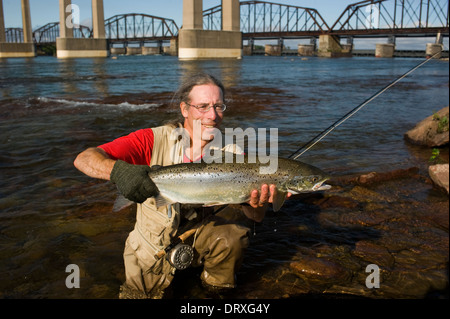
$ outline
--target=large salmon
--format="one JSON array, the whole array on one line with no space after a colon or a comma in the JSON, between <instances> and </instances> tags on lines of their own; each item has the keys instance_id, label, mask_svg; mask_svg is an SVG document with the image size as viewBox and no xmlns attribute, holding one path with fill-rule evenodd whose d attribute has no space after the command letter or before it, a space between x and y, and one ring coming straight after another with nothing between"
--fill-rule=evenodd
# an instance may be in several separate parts
<instances>
[{"instance_id":1,"label":"large salmon","mask_svg":"<svg viewBox=\"0 0 450 319\"><path fill-rule=\"evenodd\" d=\"M193 204L202 204L206 206L229 204L237 204L249 202L252 189L260 189L263 184L274 184L277 188L277 192L273 202L273 210L278 211L284 203L288 192L295 194L328 189L331 187L323 184L330 176L316 167L294 160L278 158L278 168L274 173L262 174L260 169L263 164L258 161L250 164L246 156L244 163L185 163L155 168L148 174L161 193L155 199L158 206L174 203Z\"/></svg>"}]
</instances>

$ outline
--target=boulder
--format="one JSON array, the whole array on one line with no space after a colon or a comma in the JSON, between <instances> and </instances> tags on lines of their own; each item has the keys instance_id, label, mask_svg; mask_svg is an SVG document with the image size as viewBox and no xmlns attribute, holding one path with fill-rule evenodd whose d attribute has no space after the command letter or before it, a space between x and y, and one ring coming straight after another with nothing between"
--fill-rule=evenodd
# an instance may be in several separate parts
<instances>
[{"instance_id":1,"label":"boulder","mask_svg":"<svg viewBox=\"0 0 450 319\"><path fill-rule=\"evenodd\" d=\"M429 174L434 183L439 186L445 189L446 189L447 193L449 193L449 164L436 164L438 165L433 165L429 167Z\"/></svg>"},{"instance_id":2,"label":"boulder","mask_svg":"<svg viewBox=\"0 0 450 319\"><path fill-rule=\"evenodd\" d=\"M319 258L311 256L302 256L301 260L290 263L290 267L293 273L297 276L302 278L310 283L328 284L348 280L351 275L349 270L337 263L331 260L324 258Z\"/></svg>"},{"instance_id":3,"label":"boulder","mask_svg":"<svg viewBox=\"0 0 450 319\"><path fill-rule=\"evenodd\" d=\"M421 145L429 147L438 147L443 146L449 143L449 128L448 124L449 114L449 107L447 106L434 114L428 117L420 122L412 129L405 133L404 137L408 141L414 144Z\"/></svg>"}]
</instances>

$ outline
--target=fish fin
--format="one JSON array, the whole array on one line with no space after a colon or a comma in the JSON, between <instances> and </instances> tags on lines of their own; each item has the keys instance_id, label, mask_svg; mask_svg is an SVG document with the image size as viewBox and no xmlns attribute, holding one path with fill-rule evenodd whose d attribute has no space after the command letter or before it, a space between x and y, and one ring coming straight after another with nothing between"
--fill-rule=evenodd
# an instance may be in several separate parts
<instances>
[{"instance_id":1,"label":"fish fin","mask_svg":"<svg viewBox=\"0 0 450 319\"><path fill-rule=\"evenodd\" d=\"M123 209L127 208L132 205L135 204L134 202L125 198L122 194L118 194L113 206L112 211L114 213L121 211Z\"/></svg>"},{"instance_id":2,"label":"fish fin","mask_svg":"<svg viewBox=\"0 0 450 319\"><path fill-rule=\"evenodd\" d=\"M300 193L300 191L296 190L288 189L288 192L292 194L293 195L301 194Z\"/></svg>"},{"instance_id":3,"label":"fish fin","mask_svg":"<svg viewBox=\"0 0 450 319\"><path fill-rule=\"evenodd\" d=\"M275 212L277 212L283 205L285 201L287 194L287 192L283 192L278 190L277 191L273 199L273 203L272 204L274 213Z\"/></svg>"},{"instance_id":4,"label":"fish fin","mask_svg":"<svg viewBox=\"0 0 450 319\"><path fill-rule=\"evenodd\" d=\"M175 202L159 193L158 195L154 197L156 206L159 207L166 206L175 203Z\"/></svg>"},{"instance_id":5,"label":"fish fin","mask_svg":"<svg viewBox=\"0 0 450 319\"><path fill-rule=\"evenodd\" d=\"M203 207L208 207L217 206L224 205L227 203L219 202L210 202L212 203L204 204Z\"/></svg>"}]
</instances>

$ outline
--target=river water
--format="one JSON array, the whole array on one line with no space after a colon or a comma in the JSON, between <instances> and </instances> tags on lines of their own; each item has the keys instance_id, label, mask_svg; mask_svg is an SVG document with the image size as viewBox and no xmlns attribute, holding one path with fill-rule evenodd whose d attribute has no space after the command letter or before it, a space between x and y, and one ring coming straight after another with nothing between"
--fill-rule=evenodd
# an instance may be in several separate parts
<instances>
[{"instance_id":1,"label":"river water","mask_svg":"<svg viewBox=\"0 0 450 319\"><path fill-rule=\"evenodd\" d=\"M347 112L393 80L419 63L420 59L377 59L369 57L332 59L289 57L246 57L241 60L179 61L176 57L156 56L120 56L116 59L81 59L65 61L50 57L0 60L0 298L116 298L119 286L124 279L122 257L124 241L134 225L133 206L113 214L112 208L117 192L110 183L88 178L73 168L73 160L79 152L142 128L155 126L179 117L179 110L169 103L182 78L197 71L206 71L218 76L228 89L226 114L223 127L278 128L280 156L287 156ZM403 134L421 120L449 104L449 76L448 61L433 60L375 100L299 159L327 171L338 179L370 172L400 172L401 177L367 186L336 182L332 192L315 197L291 199L277 214L270 211L262 224L252 225L251 245L238 276L239 286L232 298L282 298L308 296L346 296L376 298L422 298L426 296L442 296L441 292L448 284L448 195L432 185L427 178L427 167L431 150L409 145L403 140ZM194 269L178 274L183 280L173 281L173 296L177 298L201 298L203 294ZM364 285L366 264L377 264L381 270L381 288L371 290ZM68 264L79 265L81 280L80 288L68 289L65 284ZM448 161L448 147L440 151L444 161Z\"/></svg>"}]
</instances>

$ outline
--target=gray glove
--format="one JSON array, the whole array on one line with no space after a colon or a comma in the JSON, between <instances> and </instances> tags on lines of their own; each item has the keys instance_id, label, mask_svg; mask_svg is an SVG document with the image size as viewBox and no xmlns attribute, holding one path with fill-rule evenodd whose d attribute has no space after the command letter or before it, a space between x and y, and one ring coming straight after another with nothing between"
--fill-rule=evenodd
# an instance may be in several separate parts
<instances>
[{"instance_id":1,"label":"gray glove","mask_svg":"<svg viewBox=\"0 0 450 319\"><path fill-rule=\"evenodd\" d=\"M151 170L150 166L142 165L132 165L121 160L117 160L110 174L110 180L115 184L122 195L129 200L139 203L144 202L147 198L155 196L160 192L148 175Z\"/></svg>"}]
</instances>

